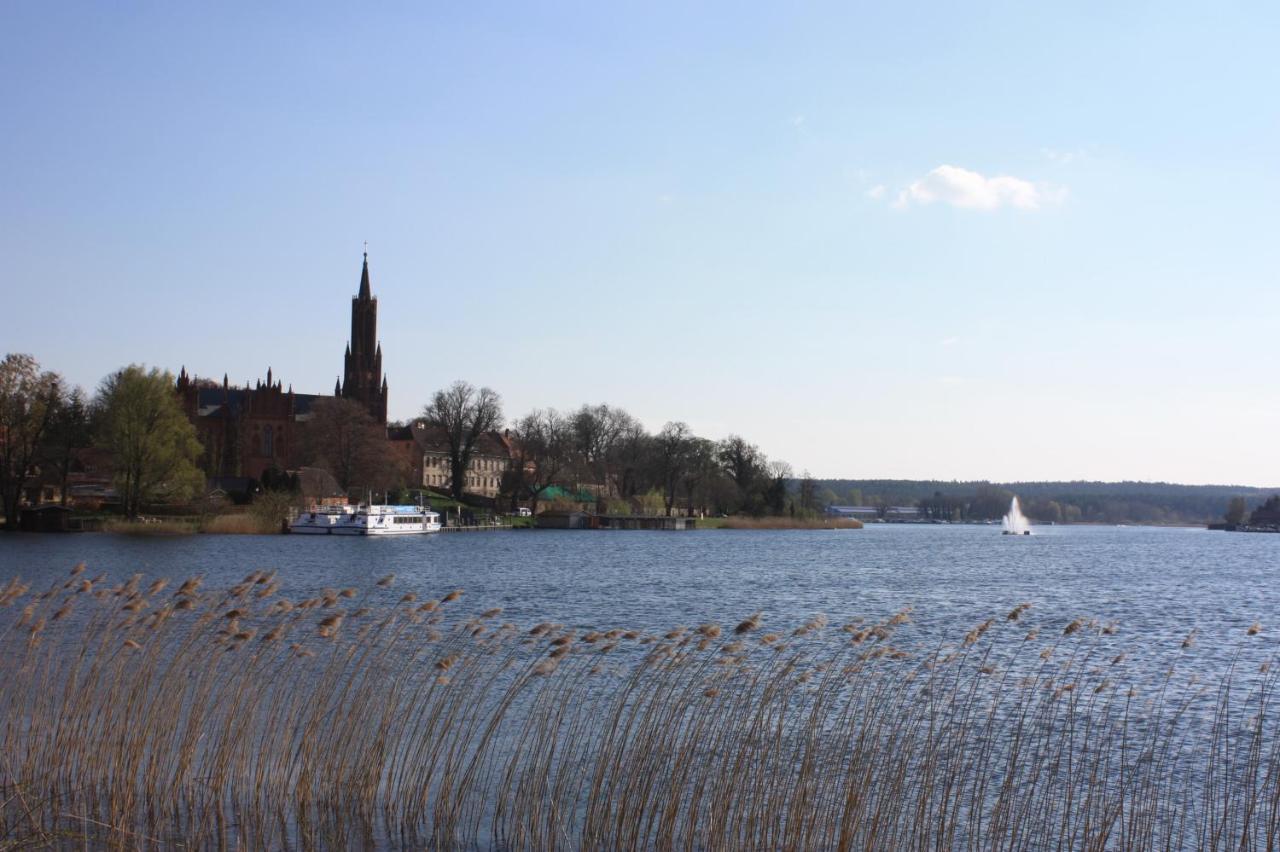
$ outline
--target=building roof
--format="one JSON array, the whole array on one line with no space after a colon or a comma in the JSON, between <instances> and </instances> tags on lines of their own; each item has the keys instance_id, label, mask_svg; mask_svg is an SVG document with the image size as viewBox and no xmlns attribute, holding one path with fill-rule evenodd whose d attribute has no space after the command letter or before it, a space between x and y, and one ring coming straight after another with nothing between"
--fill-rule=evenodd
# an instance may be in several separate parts
<instances>
[{"instance_id":1,"label":"building roof","mask_svg":"<svg viewBox=\"0 0 1280 852\"><path fill-rule=\"evenodd\" d=\"M422 452L449 453L448 433L443 427L430 425L419 421L412 424L412 436ZM513 454L510 439L502 432L494 430L482 434L476 443L473 454L493 457L508 458ZM392 430L387 430L390 438Z\"/></svg>"},{"instance_id":2,"label":"building roof","mask_svg":"<svg viewBox=\"0 0 1280 852\"><path fill-rule=\"evenodd\" d=\"M225 409L233 412L244 408L253 394L258 393L260 389L234 387L225 389L217 386L199 386L196 392L197 414L201 417L215 416ZM293 414L298 415L308 414L315 401L324 398L331 398L327 395L293 393Z\"/></svg>"}]
</instances>

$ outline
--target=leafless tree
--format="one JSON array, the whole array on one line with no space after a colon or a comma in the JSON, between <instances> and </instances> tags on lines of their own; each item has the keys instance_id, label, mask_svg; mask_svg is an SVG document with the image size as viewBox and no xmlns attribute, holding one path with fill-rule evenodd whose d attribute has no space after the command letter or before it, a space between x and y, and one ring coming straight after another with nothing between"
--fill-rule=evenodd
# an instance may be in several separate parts
<instances>
[{"instance_id":1,"label":"leafless tree","mask_svg":"<svg viewBox=\"0 0 1280 852\"><path fill-rule=\"evenodd\" d=\"M709 504L717 497L717 484L725 479L719 467L716 456L716 443L706 439L693 437L686 444L685 458L686 462L682 480L682 484L686 498L686 504L690 517L694 514L695 507L706 513Z\"/></svg>"},{"instance_id":2,"label":"leafless tree","mask_svg":"<svg viewBox=\"0 0 1280 852\"><path fill-rule=\"evenodd\" d=\"M668 422L655 438L655 470L659 478L664 500L665 514L670 517L675 501L676 495L690 463L689 453L691 441L693 437L688 425L682 422Z\"/></svg>"},{"instance_id":3,"label":"leafless tree","mask_svg":"<svg viewBox=\"0 0 1280 852\"><path fill-rule=\"evenodd\" d=\"M551 409L533 411L515 423L511 434L516 456L514 467L520 477L521 491L529 497L532 510L535 514L541 493L560 479L563 474L569 471L575 458L572 420Z\"/></svg>"},{"instance_id":4,"label":"leafless tree","mask_svg":"<svg viewBox=\"0 0 1280 852\"><path fill-rule=\"evenodd\" d=\"M92 445L90 407L81 388L74 387L62 397L49 426L45 446L45 457L50 468L57 474L60 485L61 505L66 506L68 502L69 476L77 451Z\"/></svg>"},{"instance_id":5,"label":"leafless tree","mask_svg":"<svg viewBox=\"0 0 1280 852\"><path fill-rule=\"evenodd\" d=\"M35 358L24 354L8 354L0 364L0 490L6 522L5 529L12 532L17 529L20 502L23 490L40 462L42 445L53 422L62 399L61 379L55 374L41 370Z\"/></svg>"},{"instance_id":6,"label":"leafless tree","mask_svg":"<svg viewBox=\"0 0 1280 852\"><path fill-rule=\"evenodd\" d=\"M606 453L606 467L610 486L615 495L624 499L633 497L642 490L640 481L642 472L652 454L652 439L637 420L624 413L626 420L621 425L616 438Z\"/></svg>"},{"instance_id":7,"label":"leafless tree","mask_svg":"<svg viewBox=\"0 0 1280 852\"><path fill-rule=\"evenodd\" d=\"M423 410L423 419L429 424L443 429L447 439L451 473L450 486L452 496L456 499L462 498L468 468L477 442L482 435L499 427L502 421L501 398L496 392L488 388L477 389L465 381L455 381L449 388L437 391Z\"/></svg>"},{"instance_id":8,"label":"leafless tree","mask_svg":"<svg viewBox=\"0 0 1280 852\"><path fill-rule=\"evenodd\" d=\"M782 514L786 509L786 500L788 492L788 485L793 476L793 470L787 462L779 460L774 460L767 463L767 472L769 479L769 483L764 492L764 498L767 509L775 514Z\"/></svg>"},{"instance_id":9,"label":"leafless tree","mask_svg":"<svg viewBox=\"0 0 1280 852\"><path fill-rule=\"evenodd\" d=\"M342 489L349 493L365 489L385 490L399 483L404 474L392 453L384 427L373 419L363 404L340 397L325 398L313 402L306 433L306 456L309 462L330 471Z\"/></svg>"},{"instance_id":10,"label":"leafless tree","mask_svg":"<svg viewBox=\"0 0 1280 852\"><path fill-rule=\"evenodd\" d=\"M625 410L602 404L594 406L584 405L570 417L575 451L583 468L583 473L595 484L610 488L616 483L612 464L618 459L617 447L634 430L638 429L638 424Z\"/></svg>"},{"instance_id":11,"label":"leafless tree","mask_svg":"<svg viewBox=\"0 0 1280 852\"><path fill-rule=\"evenodd\" d=\"M764 468L767 462L757 448L738 435L730 435L718 444L717 456L726 473L741 490L745 491L751 488L764 473Z\"/></svg>"}]
</instances>

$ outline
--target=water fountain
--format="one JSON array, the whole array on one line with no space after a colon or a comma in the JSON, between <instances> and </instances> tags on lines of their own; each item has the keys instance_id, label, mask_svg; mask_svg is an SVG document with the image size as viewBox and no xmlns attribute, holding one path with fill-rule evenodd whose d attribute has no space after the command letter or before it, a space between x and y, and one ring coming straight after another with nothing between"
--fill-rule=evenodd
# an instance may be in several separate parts
<instances>
[{"instance_id":1,"label":"water fountain","mask_svg":"<svg viewBox=\"0 0 1280 852\"><path fill-rule=\"evenodd\" d=\"M1031 523L1021 511L1018 499L1015 495L1012 499L1009 511L1002 519L1003 535L1031 535Z\"/></svg>"}]
</instances>

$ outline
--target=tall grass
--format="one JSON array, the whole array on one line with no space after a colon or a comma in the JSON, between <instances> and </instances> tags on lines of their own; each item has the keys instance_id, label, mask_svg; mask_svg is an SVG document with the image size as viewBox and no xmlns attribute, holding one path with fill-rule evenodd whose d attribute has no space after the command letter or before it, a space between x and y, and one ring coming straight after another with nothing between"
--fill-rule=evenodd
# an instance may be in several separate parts
<instances>
[{"instance_id":1,"label":"tall grass","mask_svg":"<svg viewBox=\"0 0 1280 852\"><path fill-rule=\"evenodd\" d=\"M1280 763L1270 671L1224 670L1214 682L1189 684L1182 664L1197 648L1138 642L1141 667L1116 651L1115 627L1086 621L1028 626L1035 613L1020 605L927 652L910 649L911 613L835 626L820 614L796 626L771 625L765 613L748 614L733 628L709 624L660 632L504 623L499 610L473 610L459 589L426 602L397 591L390 576L366 589L329 590L305 600L284 596L274 575L256 571L230 590L203 590L197 577L176 586L136 576L113 587L78 568L39 591L15 579L0 595L0 849L28 845L301 847L414 847L792 849L1001 848L1109 849L1154 848L1263 849L1280 845ZM1258 625L1241 643L1262 641Z\"/></svg>"},{"instance_id":2,"label":"tall grass","mask_svg":"<svg viewBox=\"0 0 1280 852\"><path fill-rule=\"evenodd\" d=\"M174 519L143 521L133 521L120 518L106 521L101 529L105 532L141 537L162 537L188 535L198 532L198 526L195 520L182 520Z\"/></svg>"},{"instance_id":3,"label":"tall grass","mask_svg":"<svg viewBox=\"0 0 1280 852\"><path fill-rule=\"evenodd\" d=\"M238 512L215 515L208 518L201 524L200 531L204 533L219 534L272 534L281 532L281 523L273 518L245 512Z\"/></svg>"}]
</instances>

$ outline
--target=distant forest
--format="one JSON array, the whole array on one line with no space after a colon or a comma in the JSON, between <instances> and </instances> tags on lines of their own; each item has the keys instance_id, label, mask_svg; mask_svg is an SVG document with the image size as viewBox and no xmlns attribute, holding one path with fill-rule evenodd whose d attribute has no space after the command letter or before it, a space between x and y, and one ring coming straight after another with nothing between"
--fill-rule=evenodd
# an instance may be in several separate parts
<instances>
[{"instance_id":1,"label":"distant forest","mask_svg":"<svg viewBox=\"0 0 1280 852\"><path fill-rule=\"evenodd\" d=\"M1040 523L1116 523L1195 524L1221 521L1232 498L1242 497L1250 511L1269 497L1280 492L1279 488L1135 482L1018 482L1010 483L939 481L826 479L813 481L820 502L830 504L876 506L917 506L927 517L953 521L974 521L998 519L1007 511L1012 496L1017 495L1025 514Z\"/></svg>"}]
</instances>

